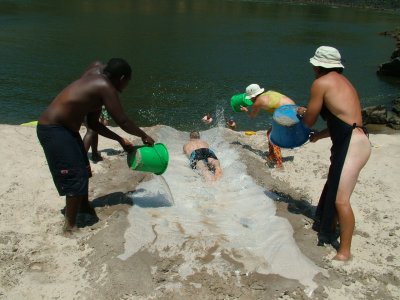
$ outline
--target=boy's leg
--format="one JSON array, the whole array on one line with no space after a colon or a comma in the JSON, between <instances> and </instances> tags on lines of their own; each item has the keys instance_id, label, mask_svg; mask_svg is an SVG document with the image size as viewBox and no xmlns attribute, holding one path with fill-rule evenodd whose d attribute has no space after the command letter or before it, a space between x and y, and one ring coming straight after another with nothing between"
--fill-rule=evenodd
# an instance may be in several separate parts
<instances>
[{"instance_id":1,"label":"boy's leg","mask_svg":"<svg viewBox=\"0 0 400 300\"><path fill-rule=\"evenodd\" d=\"M92 150L92 160L95 161L100 161L104 159L102 157L98 151L98 134L95 132L94 131L92 138L91 148Z\"/></svg>"},{"instance_id":2,"label":"boy's leg","mask_svg":"<svg viewBox=\"0 0 400 300\"><path fill-rule=\"evenodd\" d=\"M92 151L92 160L94 161L98 161L102 160L102 158L100 154L98 152L98 136L97 132L94 131L89 128L87 128L87 131L83 139L83 141L84 147L87 153L91 147Z\"/></svg>"}]
</instances>

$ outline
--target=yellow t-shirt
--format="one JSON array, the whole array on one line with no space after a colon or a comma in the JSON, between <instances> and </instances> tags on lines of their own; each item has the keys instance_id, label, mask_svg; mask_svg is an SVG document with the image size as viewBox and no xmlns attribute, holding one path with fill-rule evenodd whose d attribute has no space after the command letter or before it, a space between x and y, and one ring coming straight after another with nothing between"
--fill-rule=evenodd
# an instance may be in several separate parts
<instances>
[{"instance_id":1,"label":"yellow t-shirt","mask_svg":"<svg viewBox=\"0 0 400 300\"><path fill-rule=\"evenodd\" d=\"M269 98L268 104L268 108L266 110L267 112L272 113L278 108L280 107L280 102L283 97L285 97L285 95L281 94L281 93L270 90L270 91L265 92L261 95L267 95Z\"/></svg>"}]
</instances>

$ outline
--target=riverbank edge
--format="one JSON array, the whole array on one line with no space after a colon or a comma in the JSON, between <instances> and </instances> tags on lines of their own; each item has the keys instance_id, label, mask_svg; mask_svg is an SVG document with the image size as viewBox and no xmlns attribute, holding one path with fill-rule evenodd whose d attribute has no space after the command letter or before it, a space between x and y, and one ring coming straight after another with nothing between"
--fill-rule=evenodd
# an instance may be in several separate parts
<instances>
[{"instance_id":1,"label":"riverbank edge","mask_svg":"<svg viewBox=\"0 0 400 300\"><path fill-rule=\"evenodd\" d=\"M300 1L290 0L286 0L285 3L296 4L310 4L330 6L350 7L359 8L369 9L384 10L391 10L391 11L395 10L400 12L400 1L397 3L393 3L393 1L386 3L386 1L360 1L354 2L356 1L351 1L319 0L304 0Z\"/></svg>"}]
</instances>

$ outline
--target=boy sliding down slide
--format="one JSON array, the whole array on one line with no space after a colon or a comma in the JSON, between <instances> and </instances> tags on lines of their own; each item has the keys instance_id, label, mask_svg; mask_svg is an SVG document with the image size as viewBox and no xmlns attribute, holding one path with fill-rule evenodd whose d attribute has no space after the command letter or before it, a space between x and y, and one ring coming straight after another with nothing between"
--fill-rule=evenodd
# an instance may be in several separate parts
<instances>
[{"instance_id":1,"label":"boy sliding down slide","mask_svg":"<svg viewBox=\"0 0 400 300\"><path fill-rule=\"evenodd\" d=\"M182 151L186 154L190 161L190 165L192 169L198 169L202 174L206 180L217 181L222 175L222 170L218 159L212 150L209 149L208 143L200 139L200 135L198 131L194 131L190 133L190 140L185 144Z\"/></svg>"}]
</instances>

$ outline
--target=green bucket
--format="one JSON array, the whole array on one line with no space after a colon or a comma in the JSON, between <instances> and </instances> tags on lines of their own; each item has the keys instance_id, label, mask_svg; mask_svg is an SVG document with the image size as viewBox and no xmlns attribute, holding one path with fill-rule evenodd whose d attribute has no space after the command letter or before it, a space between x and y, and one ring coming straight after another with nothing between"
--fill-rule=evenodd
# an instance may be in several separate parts
<instances>
[{"instance_id":1,"label":"green bucket","mask_svg":"<svg viewBox=\"0 0 400 300\"><path fill-rule=\"evenodd\" d=\"M240 107L242 106L247 107L253 105L253 103L250 99L246 99L246 95L244 92L243 94L239 94L232 96L231 101L230 103L233 110L233 111L237 112L241 112L241 111Z\"/></svg>"},{"instance_id":2,"label":"green bucket","mask_svg":"<svg viewBox=\"0 0 400 300\"><path fill-rule=\"evenodd\" d=\"M132 169L136 171L149 172L159 175L163 174L167 168L169 159L168 151L165 145L161 143L157 143L152 146L145 145L139 146L135 146L135 151L128 153L127 160L128 166Z\"/></svg>"}]
</instances>

